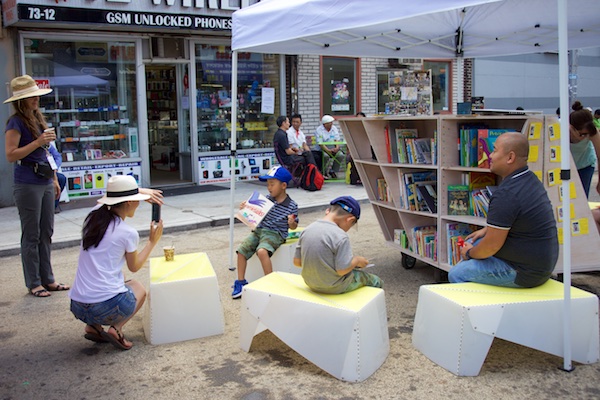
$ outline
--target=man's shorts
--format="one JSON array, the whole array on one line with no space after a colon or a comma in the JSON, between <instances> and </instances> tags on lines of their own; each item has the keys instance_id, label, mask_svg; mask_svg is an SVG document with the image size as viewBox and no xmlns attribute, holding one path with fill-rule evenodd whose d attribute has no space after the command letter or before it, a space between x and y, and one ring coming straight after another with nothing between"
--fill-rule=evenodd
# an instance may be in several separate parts
<instances>
[{"instance_id":1,"label":"man's shorts","mask_svg":"<svg viewBox=\"0 0 600 400\"><path fill-rule=\"evenodd\" d=\"M237 250L237 253L242 255L248 260L258 249L262 248L267 249L270 258L275 251L282 244L286 241L279 233L271 230L260 228L258 228L250 234L240 245Z\"/></svg>"},{"instance_id":2,"label":"man's shorts","mask_svg":"<svg viewBox=\"0 0 600 400\"><path fill-rule=\"evenodd\" d=\"M134 313L136 305L136 299L130 287L126 285L127 292L120 293L110 299L103 302L90 304L77 302L71 299L71 311L75 317L89 325L99 324L100 325L113 325L118 323L123 320L128 318Z\"/></svg>"}]
</instances>

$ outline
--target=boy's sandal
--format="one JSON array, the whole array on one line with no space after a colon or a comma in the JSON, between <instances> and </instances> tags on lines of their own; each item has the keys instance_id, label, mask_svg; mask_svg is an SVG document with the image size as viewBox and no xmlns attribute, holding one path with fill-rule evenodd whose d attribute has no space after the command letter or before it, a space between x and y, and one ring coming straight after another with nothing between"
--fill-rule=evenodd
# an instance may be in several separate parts
<instances>
[{"instance_id":1,"label":"boy's sandal","mask_svg":"<svg viewBox=\"0 0 600 400\"><path fill-rule=\"evenodd\" d=\"M95 326L91 325L86 325L92 328L95 332L87 332L84 334L84 338L91 341L98 343L105 343L110 342L101 334L105 331L97 329Z\"/></svg>"},{"instance_id":2,"label":"boy's sandal","mask_svg":"<svg viewBox=\"0 0 600 400\"><path fill-rule=\"evenodd\" d=\"M57 283L56 286L44 285L47 291L65 291L70 289L70 287L69 286L62 283Z\"/></svg>"},{"instance_id":3,"label":"boy's sandal","mask_svg":"<svg viewBox=\"0 0 600 400\"><path fill-rule=\"evenodd\" d=\"M35 291L30 290L29 293L35 297L43 298L52 296L51 295L51 294L48 290L44 289L40 289Z\"/></svg>"},{"instance_id":4,"label":"boy's sandal","mask_svg":"<svg viewBox=\"0 0 600 400\"><path fill-rule=\"evenodd\" d=\"M108 340L112 345L118 349L123 350L128 350L132 348L133 344L129 345L129 346L125 344L125 336L122 334L123 333L113 326L110 326L110 328L113 328L117 334L118 338L116 338L112 335L105 331L102 332L102 337Z\"/></svg>"}]
</instances>

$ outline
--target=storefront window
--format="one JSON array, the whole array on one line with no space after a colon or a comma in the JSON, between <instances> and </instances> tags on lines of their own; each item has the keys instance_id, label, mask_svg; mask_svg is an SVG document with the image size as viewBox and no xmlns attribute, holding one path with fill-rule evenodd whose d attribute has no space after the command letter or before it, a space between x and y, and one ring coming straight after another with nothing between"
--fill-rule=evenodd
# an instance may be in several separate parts
<instances>
[{"instance_id":1,"label":"storefront window","mask_svg":"<svg viewBox=\"0 0 600 400\"><path fill-rule=\"evenodd\" d=\"M197 109L198 127L198 144L200 152L226 150L230 149L230 126L232 101L238 101L238 110L237 145L239 149L255 149L272 147L273 135L277 129L276 120L280 109L279 98L280 91L279 64L279 56L267 54L238 53L238 99L231 99L231 47L224 45L196 44L196 54Z\"/></svg>"},{"instance_id":2,"label":"storefront window","mask_svg":"<svg viewBox=\"0 0 600 400\"><path fill-rule=\"evenodd\" d=\"M450 81L451 61L424 61L424 69L426 70L431 69L432 73L432 89L434 112L437 113L447 113L451 112L450 106L450 100L451 96L450 91Z\"/></svg>"},{"instance_id":3,"label":"storefront window","mask_svg":"<svg viewBox=\"0 0 600 400\"><path fill-rule=\"evenodd\" d=\"M50 40L37 37L24 39L25 72L33 77L39 85L53 88L53 93L40 97L40 106L50 125L56 128L57 138L57 146L65 162L82 161L114 160L139 156L136 104L135 58L135 44L131 42L85 42Z\"/></svg>"},{"instance_id":4,"label":"storefront window","mask_svg":"<svg viewBox=\"0 0 600 400\"><path fill-rule=\"evenodd\" d=\"M355 115L357 111L356 105L357 93L356 94L357 83L356 79L357 73L357 59L345 58L323 57L322 62L321 74L322 80L322 105L324 114L337 115Z\"/></svg>"}]
</instances>

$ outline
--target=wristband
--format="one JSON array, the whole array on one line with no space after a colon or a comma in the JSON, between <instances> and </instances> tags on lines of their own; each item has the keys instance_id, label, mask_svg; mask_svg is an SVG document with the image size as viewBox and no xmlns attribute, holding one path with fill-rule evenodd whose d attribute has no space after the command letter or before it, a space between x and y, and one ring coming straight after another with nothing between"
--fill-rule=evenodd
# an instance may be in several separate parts
<instances>
[{"instance_id":1,"label":"wristband","mask_svg":"<svg viewBox=\"0 0 600 400\"><path fill-rule=\"evenodd\" d=\"M469 260L473 258L470 255L470 251L473 249L471 248L467 250L465 254L467 260Z\"/></svg>"}]
</instances>

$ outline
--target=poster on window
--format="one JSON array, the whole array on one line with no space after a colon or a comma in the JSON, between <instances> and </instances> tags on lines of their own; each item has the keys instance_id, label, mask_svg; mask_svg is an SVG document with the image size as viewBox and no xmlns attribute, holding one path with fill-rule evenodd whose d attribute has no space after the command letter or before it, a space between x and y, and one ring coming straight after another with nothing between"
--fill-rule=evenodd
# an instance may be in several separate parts
<instances>
[{"instance_id":1,"label":"poster on window","mask_svg":"<svg viewBox=\"0 0 600 400\"><path fill-rule=\"evenodd\" d=\"M432 91L431 70L398 70L396 71L390 71L388 77L388 88L381 93L389 99L385 104L385 113L388 114L412 116L433 115L433 104Z\"/></svg>"},{"instance_id":2,"label":"poster on window","mask_svg":"<svg viewBox=\"0 0 600 400\"><path fill-rule=\"evenodd\" d=\"M332 111L350 111L350 98L349 81L346 77L340 81L332 81Z\"/></svg>"}]
</instances>

